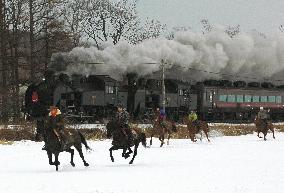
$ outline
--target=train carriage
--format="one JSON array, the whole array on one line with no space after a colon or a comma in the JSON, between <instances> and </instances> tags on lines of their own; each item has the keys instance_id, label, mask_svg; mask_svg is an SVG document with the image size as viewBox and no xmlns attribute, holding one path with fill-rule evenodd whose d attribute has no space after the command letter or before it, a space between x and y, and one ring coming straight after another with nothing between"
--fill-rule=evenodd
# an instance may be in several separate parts
<instances>
[{"instance_id":1,"label":"train carriage","mask_svg":"<svg viewBox=\"0 0 284 193\"><path fill-rule=\"evenodd\" d=\"M265 84L254 83L250 83L247 85L238 86L238 84L227 85L221 84L217 84L213 80L210 85L207 81L197 87L198 93L198 106L197 108L201 115L203 119L215 121L229 122L236 121L242 122L247 121L252 121L255 117L261 106L270 111L271 119L277 121L284 120L284 89L277 88L265 86Z\"/></svg>"}]
</instances>

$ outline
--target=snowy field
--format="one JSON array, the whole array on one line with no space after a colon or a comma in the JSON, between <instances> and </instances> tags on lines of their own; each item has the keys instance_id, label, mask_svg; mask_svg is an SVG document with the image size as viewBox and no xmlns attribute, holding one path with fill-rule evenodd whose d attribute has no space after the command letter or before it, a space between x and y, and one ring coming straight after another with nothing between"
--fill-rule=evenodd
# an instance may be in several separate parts
<instances>
[{"instance_id":1,"label":"snowy field","mask_svg":"<svg viewBox=\"0 0 284 193\"><path fill-rule=\"evenodd\" d=\"M139 147L137 156L133 165L128 165L128 160L122 159L120 150L114 153L115 163L110 162L109 154L110 140L89 142L94 151L89 153L85 153L86 160L90 163L90 167L85 168L76 152L75 157L75 169L69 163L69 153L60 154L61 165L57 173L54 166L49 166L46 154L41 149L43 143L29 142L19 142L12 145L0 145L0 193L129 193L228 193L284 193L284 134L277 132L275 141L269 133L267 142L252 135L233 137L213 137L211 143L205 141L194 144L188 140L172 140L169 146L159 148L159 141L154 139L152 148Z\"/></svg>"}]
</instances>

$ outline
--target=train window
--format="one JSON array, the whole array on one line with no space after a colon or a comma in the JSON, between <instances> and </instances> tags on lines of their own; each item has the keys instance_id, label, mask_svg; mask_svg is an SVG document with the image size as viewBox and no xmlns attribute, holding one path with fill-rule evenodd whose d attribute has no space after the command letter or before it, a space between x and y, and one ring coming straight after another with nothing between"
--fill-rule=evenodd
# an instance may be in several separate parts
<instances>
[{"instance_id":1,"label":"train window","mask_svg":"<svg viewBox=\"0 0 284 193\"><path fill-rule=\"evenodd\" d=\"M109 94L113 94L114 92L114 87L112 86L106 86L105 89L106 89L106 93Z\"/></svg>"},{"instance_id":2,"label":"train window","mask_svg":"<svg viewBox=\"0 0 284 193\"><path fill-rule=\"evenodd\" d=\"M236 98L235 95L228 95L228 97L227 101L230 102L236 102Z\"/></svg>"},{"instance_id":3,"label":"train window","mask_svg":"<svg viewBox=\"0 0 284 193\"><path fill-rule=\"evenodd\" d=\"M267 101L267 96L261 96L260 98L260 102L267 102L268 100Z\"/></svg>"},{"instance_id":4,"label":"train window","mask_svg":"<svg viewBox=\"0 0 284 193\"><path fill-rule=\"evenodd\" d=\"M252 102L252 96L250 95L245 95L244 97L244 101L247 102Z\"/></svg>"},{"instance_id":5,"label":"train window","mask_svg":"<svg viewBox=\"0 0 284 193\"><path fill-rule=\"evenodd\" d=\"M237 102L244 102L244 98L243 95L237 95L236 103Z\"/></svg>"},{"instance_id":6,"label":"train window","mask_svg":"<svg viewBox=\"0 0 284 193\"><path fill-rule=\"evenodd\" d=\"M219 95L219 101L226 102L227 102L227 95Z\"/></svg>"},{"instance_id":7,"label":"train window","mask_svg":"<svg viewBox=\"0 0 284 193\"><path fill-rule=\"evenodd\" d=\"M276 102L276 97L274 96L268 96L268 102L276 103L274 102Z\"/></svg>"},{"instance_id":8,"label":"train window","mask_svg":"<svg viewBox=\"0 0 284 193\"><path fill-rule=\"evenodd\" d=\"M282 103L282 96L276 96L276 103Z\"/></svg>"},{"instance_id":9,"label":"train window","mask_svg":"<svg viewBox=\"0 0 284 193\"><path fill-rule=\"evenodd\" d=\"M259 102L260 100L259 101L260 97L258 96L253 96L252 101L253 102Z\"/></svg>"}]
</instances>

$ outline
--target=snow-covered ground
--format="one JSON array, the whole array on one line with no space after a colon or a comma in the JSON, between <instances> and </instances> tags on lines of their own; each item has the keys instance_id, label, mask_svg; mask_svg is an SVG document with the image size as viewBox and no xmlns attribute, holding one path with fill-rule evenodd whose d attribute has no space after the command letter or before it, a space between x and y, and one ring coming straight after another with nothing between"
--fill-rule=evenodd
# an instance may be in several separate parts
<instances>
[{"instance_id":1,"label":"snow-covered ground","mask_svg":"<svg viewBox=\"0 0 284 193\"><path fill-rule=\"evenodd\" d=\"M133 165L128 165L128 160L122 159L120 150L114 153L115 163L110 162L109 154L110 140L88 142L94 151L90 153L85 153L86 160L90 163L90 167L85 168L76 152L75 157L75 169L69 163L69 153L60 154L61 165L57 173L54 166L49 166L46 154L41 149L43 143L29 142L19 142L12 145L0 145L0 193L7 193L129 193L191 193L283 193L284 187L284 134L277 132L275 141L269 133L267 142L252 135L233 137L213 137L211 143L205 141L194 144L188 140L172 140L169 146L159 148L159 141L154 139L152 148L139 147L137 156Z\"/></svg>"}]
</instances>

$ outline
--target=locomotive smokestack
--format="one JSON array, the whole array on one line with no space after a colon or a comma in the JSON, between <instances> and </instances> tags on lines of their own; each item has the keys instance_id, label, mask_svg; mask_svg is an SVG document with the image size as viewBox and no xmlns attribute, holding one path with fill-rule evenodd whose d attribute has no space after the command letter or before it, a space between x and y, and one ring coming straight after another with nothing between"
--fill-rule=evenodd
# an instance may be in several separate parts
<instances>
[{"instance_id":1,"label":"locomotive smokestack","mask_svg":"<svg viewBox=\"0 0 284 193\"><path fill-rule=\"evenodd\" d=\"M133 114L135 109L135 95L138 89L138 85L137 80L138 75L135 73L128 73L126 76L128 80L128 92L127 105L127 109L130 114Z\"/></svg>"}]
</instances>

